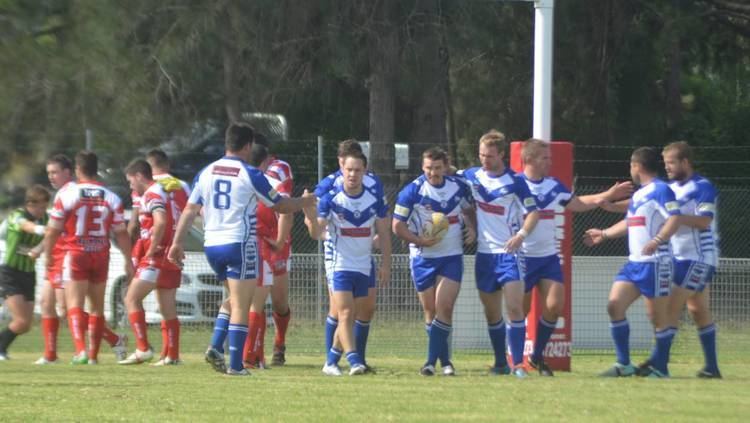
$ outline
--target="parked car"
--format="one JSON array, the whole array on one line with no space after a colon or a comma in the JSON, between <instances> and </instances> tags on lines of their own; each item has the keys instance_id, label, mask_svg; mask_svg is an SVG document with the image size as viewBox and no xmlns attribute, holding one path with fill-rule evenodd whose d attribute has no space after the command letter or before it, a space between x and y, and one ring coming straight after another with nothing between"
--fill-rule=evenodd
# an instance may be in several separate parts
<instances>
[{"instance_id":1,"label":"parked car","mask_svg":"<svg viewBox=\"0 0 750 423\"><path fill-rule=\"evenodd\" d=\"M176 294L178 318L183 324L213 322L223 299L224 293L223 284L217 280L215 274L206 260L203 251L202 231L192 226L187 237L185 265L183 269L182 282ZM105 296L105 316L112 326L128 326L127 314L123 301L129 281L124 272L124 258L118 249L113 245L110 252L109 274ZM161 320L155 295L154 291L143 300L147 324L158 324ZM36 265L37 280L35 313L40 314L40 297L45 275L45 266L44 259L39 259ZM0 239L0 258L5 250L5 241Z\"/></svg>"}]
</instances>

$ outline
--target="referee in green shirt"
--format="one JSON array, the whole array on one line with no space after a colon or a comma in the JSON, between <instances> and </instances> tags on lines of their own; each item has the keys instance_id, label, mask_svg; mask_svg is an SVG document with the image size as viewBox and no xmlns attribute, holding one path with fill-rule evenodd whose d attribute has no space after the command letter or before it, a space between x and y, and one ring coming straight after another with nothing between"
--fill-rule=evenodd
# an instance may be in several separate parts
<instances>
[{"instance_id":1,"label":"referee in green shirt","mask_svg":"<svg viewBox=\"0 0 750 423\"><path fill-rule=\"evenodd\" d=\"M35 257L38 257L48 218L46 213L46 209L50 199L50 194L42 185L35 185L26 190L25 207L14 210L0 226L0 237L6 240L5 254L0 269L0 297L5 298L5 305L11 313L12 318L7 328L0 332L0 361L8 360L7 349L18 335L28 332L32 324L36 282L35 271Z\"/></svg>"}]
</instances>

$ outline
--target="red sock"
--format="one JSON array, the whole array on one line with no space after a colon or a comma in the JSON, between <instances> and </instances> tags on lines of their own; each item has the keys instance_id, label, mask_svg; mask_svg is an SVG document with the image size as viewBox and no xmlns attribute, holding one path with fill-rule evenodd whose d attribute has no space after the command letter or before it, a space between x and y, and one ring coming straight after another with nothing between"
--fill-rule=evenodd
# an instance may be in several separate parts
<instances>
[{"instance_id":1,"label":"red sock","mask_svg":"<svg viewBox=\"0 0 750 423\"><path fill-rule=\"evenodd\" d=\"M258 333L254 350L257 358L257 361L265 363L264 346L264 341L266 330L266 315L264 311L258 315Z\"/></svg>"},{"instance_id":2,"label":"red sock","mask_svg":"<svg viewBox=\"0 0 750 423\"><path fill-rule=\"evenodd\" d=\"M114 332L109 327L108 325L104 324L102 329L102 333L103 339L107 342L110 347L114 347L117 343L119 339L119 335L118 335Z\"/></svg>"},{"instance_id":3,"label":"red sock","mask_svg":"<svg viewBox=\"0 0 750 423\"><path fill-rule=\"evenodd\" d=\"M145 320L145 311L138 311L136 312L131 312L128 316L130 321L131 327L136 338L136 345L137 349L141 351L145 351L149 349L149 345L147 335L147 328Z\"/></svg>"},{"instance_id":4,"label":"red sock","mask_svg":"<svg viewBox=\"0 0 750 423\"><path fill-rule=\"evenodd\" d=\"M59 325L59 319L56 317L42 317L42 329L44 341L44 357L49 361L53 361L57 359L56 348L57 344L56 344Z\"/></svg>"},{"instance_id":5,"label":"red sock","mask_svg":"<svg viewBox=\"0 0 750 423\"><path fill-rule=\"evenodd\" d=\"M69 328L73 341L75 349L75 354L77 355L86 350L85 333L88 322L84 312L78 307L74 307L68 310L68 322Z\"/></svg>"},{"instance_id":6,"label":"red sock","mask_svg":"<svg viewBox=\"0 0 750 423\"><path fill-rule=\"evenodd\" d=\"M89 359L97 359L101 343L103 332L104 323L104 319L102 316L90 315L88 321L89 339L90 343L89 354Z\"/></svg>"},{"instance_id":7,"label":"red sock","mask_svg":"<svg viewBox=\"0 0 750 423\"><path fill-rule=\"evenodd\" d=\"M180 326L180 321L177 318L166 321L167 334L168 342L168 356L171 360L175 361L179 359L179 346Z\"/></svg>"},{"instance_id":8,"label":"red sock","mask_svg":"<svg viewBox=\"0 0 750 423\"><path fill-rule=\"evenodd\" d=\"M276 330L274 342L274 347L279 348L285 345L285 338L288 326L291 316L291 310L289 309L286 315L281 315L275 312L273 313L273 317L274 323Z\"/></svg>"},{"instance_id":9,"label":"red sock","mask_svg":"<svg viewBox=\"0 0 750 423\"><path fill-rule=\"evenodd\" d=\"M162 342L162 348L160 358L164 358L168 356L169 347L168 330L166 321L162 320L160 328L161 328Z\"/></svg>"},{"instance_id":10,"label":"red sock","mask_svg":"<svg viewBox=\"0 0 750 423\"><path fill-rule=\"evenodd\" d=\"M255 312L249 312L248 319L248 334L244 348L244 361L252 363L256 362L257 357L255 349L256 341L258 336L259 328L258 324L259 314Z\"/></svg>"}]
</instances>

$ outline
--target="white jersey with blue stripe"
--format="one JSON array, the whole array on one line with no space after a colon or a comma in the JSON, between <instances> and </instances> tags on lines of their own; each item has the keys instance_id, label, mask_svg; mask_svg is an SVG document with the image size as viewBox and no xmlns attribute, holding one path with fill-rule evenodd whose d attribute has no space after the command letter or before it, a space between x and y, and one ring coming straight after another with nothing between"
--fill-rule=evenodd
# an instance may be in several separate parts
<instances>
[{"instance_id":1,"label":"white jersey with blue stripe","mask_svg":"<svg viewBox=\"0 0 750 423\"><path fill-rule=\"evenodd\" d=\"M355 196L348 195L343 188L333 188L320 199L318 206L318 217L326 219L327 223L327 236L331 246L330 271L354 271L370 275L372 268L372 261L371 257L375 223L377 219L386 217L388 210L382 199L366 189L362 189L361 193Z\"/></svg>"},{"instance_id":2,"label":"white jersey with blue stripe","mask_svg":"<svg viewBox=\"0 0 750 423\"><path fill-rule=\"evenodd\" d=\"M203 206L204 246L212 246L230 244L239 242L243 243L256 237L256 213L258 201L270 207L281 200L281 196L274 190L260 170L235 157L224 157L206 166L195 178L193 189L188 202Z\"/></svg>"},{"instance_id":3,"label":"white jersey with blue stripe","mask_svg":"<svg viewBox=\"0 0 750 423\"><path fill-rule=\"evenodd\" d=\"M564 223L564 216L565 208L572 198L571 192L557 179L553 177L547 177L536 181L528 178L525 174L521 174L537 204L539 211L539 220L535 228L523 242L522 251L525 257L545 257L560 253L559 245L562 240L562 230Z\"/></svg>"},{"instance_id":4,"label":"white jersey with blue stripe","mask_svg":"<svg viewBox=\"0 0 750 423\"><path fill-rule=\"evenodd\" d=\"M628 232L629 252L630 250L629 260L633 262L657 262L659 258L669 254L669 245L660 245L655 254L643 256L642 251L644 247L659 231L670 216L675 215L680 215L680 207L671 188L664 182L656 178L653 181L637 190L633 195L629 203L626 219Z\"/></svg>"},{"instance_id":5,"label":"white jersey with blue stripe","mask_svg":"<svg viewBox=\"0 0 750 423\"><path fill-rule=\"evenodd\" d=\"M680 210L683 215L712 217L710 228L702 230L684 225L680 227L670 240L673 256L679 260L690 260L717 266L719 253L718 248L718 237L716 213L717 193L713 185L705 178L695 173L690 179L684 182L674 181L669 184L680 206Z\"/></svg>"},{"instance_id":6,"label":"white jersey with blue stripe","mask_svg":"<svg viewBox=\"0 0 750 423\"><path fill-rule=\"evenodd\" d=\"M432 213L437 212L445 214L449 223L449 228L443 239L435 245L430 247L419 247L410 243L410 250L411 256L421 256L427 258L432 258L459 255L463 253L463 240L461 227L462 219L461 211L471 207L471 193L469 187L463 180L453 176L445 176L441 186L432 186L423 174L409 184L399 193L395 208L393 217L408 224L409 229L417 235L422 236L425 223L432 220Z\"/></svg>"},{"instance_id":7,"label":"white jersey with blue stripe","mask_svg":"<svg viewBox=\"0 0 750 423\"><path fill-rule=\"evenodd\" d=\"M465 170L460 173L470 186L474 202L476 206L477 222L478 252L497 254L505 253L505 243L522 227L524 215L533 211L537 210L536 202L523 179L508 168L500 175L491 175L479 166Z\"/></svg>"}]
</instances>

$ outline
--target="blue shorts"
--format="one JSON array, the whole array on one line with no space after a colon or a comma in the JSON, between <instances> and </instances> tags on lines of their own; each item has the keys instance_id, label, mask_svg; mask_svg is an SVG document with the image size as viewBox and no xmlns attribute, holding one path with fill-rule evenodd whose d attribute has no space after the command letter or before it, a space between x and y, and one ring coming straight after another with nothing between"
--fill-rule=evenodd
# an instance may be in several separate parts
<instances>
[{"instance_id":1,"label":"blue shorts","mask_svg":"<svg viewBox=\"0 0 750 423\"><path fill-rule=\"evenodd\" d=\"M505 283L523 280L522 275L521 266L519 266L519 261L524 259L513 254L504 254L476 253L475 272L477 288L482 292L492 293L502 288Z\"/></svg>"},{"instance_id":2,"label":"blue shorts","mask_svg":"<svg viewBox=\"0 0 750 423\"><path fill-rule=\"evenodd\" d=\"M563 283L563 276L559 256L555 254L550 256L542 257L525 257L522 262L525 285L525 292L531 291L538 283L541 279L551 280L559 283Z\"/></svg>"},{"instance_id":3,"label":"blue shorts","mask_svg":"<svg viewBox=\"0 0 750 423\"><path fill-rule=\"evenodd\" d=\"M697 292L702 292L708 284L712 280L716 270L715 266L708 264L690 260L674 260L674 282L677 286Z\"/></svg>"},{"instance_id":4,"label":"blue shorts","mask_svg":"<svg viewBox=\"0 0 750 423\"><path fill-rule=\"evenodd\" d=\"M330 291L334 291L333 276L336 272L333 270L334 264L332 258L331 260L325 259L324 261L325 275L327 283L328 288ZM377 288L376 277L376 272L375 265L373 259L371 268L370 279L368 283L368 288Z\"/></svg>"},{"instance_id":5,"label":"blue shorts","mask_svg":"<svg viewBox=\"0 0 750 423\"><path fill-rule=\"evenodd\" d=\"M410 263L411 273L414 285L419 293L434 286L439 275L460 283L462 278L463 270L463 255L455 255L446 257L432 258L424 258L420 256L415 256L410 259Z\"/></svg>"},{"instance_id":6,"label":"blue shorts","mask_svg":"<svg viewBox=\"0 0 750 423\"><path fill-rule=\"evenodd\" d=\"M354 271L335 271L333 274L333 291L347 291L352 292L354 298L365 297L368 295L370 283L373 278L373 274L368 275Z\"/></svg>"},{"instance_id":7,"label":"blue shorts","mask_svg":"<svg viewBox=\"0 0 750 423\"><path fill-rule=\"evenodd\" d=\"M615 278L615 281L621 281L630 282L637 285L642 295L647 298L664 297L670 295L670 286L672 278L672 260L663 260L659 262L634 262L628 261L621 269Z\"/></svg>"},{"instance_id":8,"label":"blue shorts","mask_svg":"<svg viewBox=\"0 0 750 423\"><path fill-rule=\"evenodd\" d=\"M229 278L237 280L243 280L256 279L259 273L258 266L259 261L256 242L253 240L246 243L237 243L204 247L205 254L210 265L216 274L218 280L223 281Z\"/></svg>"}]
</instances>

